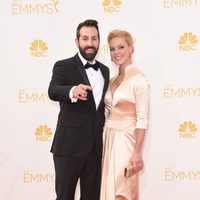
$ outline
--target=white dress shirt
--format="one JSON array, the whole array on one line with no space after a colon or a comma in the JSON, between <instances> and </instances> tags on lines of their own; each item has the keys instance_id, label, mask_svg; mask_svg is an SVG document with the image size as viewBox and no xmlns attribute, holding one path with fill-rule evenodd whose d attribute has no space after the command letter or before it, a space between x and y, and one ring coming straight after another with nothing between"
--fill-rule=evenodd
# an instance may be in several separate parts
<instances>
[{"instance_id":1,"label":"white dress shirt","mask_svg":"<svg viewBox=\"0 0 200 200\"><path fill-rule=\"evenodd\" d=\"M92 68L87 68L89 69L85 69L91 86L96 106L96 110L98 108L100 101L101 100L103 91L104 83L105 80L104 79L100 69L99 70L99 67L97 71ZM72 102L76 102L78 100L75 98L73 98L73 89L76 87L74 86L70 91L70 95L69 93ZM79 52L78 54L84 66L88 61L83 58ZM89 64L94 64L96 62L95 60Z\"/></svg>"}]
</instances>

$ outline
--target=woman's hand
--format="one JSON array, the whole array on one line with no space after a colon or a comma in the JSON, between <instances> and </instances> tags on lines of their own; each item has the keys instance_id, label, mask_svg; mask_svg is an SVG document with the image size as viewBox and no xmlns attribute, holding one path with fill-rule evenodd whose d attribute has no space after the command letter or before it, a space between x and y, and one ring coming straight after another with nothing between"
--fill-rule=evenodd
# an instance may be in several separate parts
<instances>
[{"instance_id":1,"label":"woman's hand","mask_svg":"<svg viewBox=\"0 0 200 200\"><path fill-rule=\"evenodd\" d=\"M134 152L131 159L131 162L133 165L135 173L137 173L143 169L144 165L142 158L141 153Z\"/></svg>"}]
</instances>

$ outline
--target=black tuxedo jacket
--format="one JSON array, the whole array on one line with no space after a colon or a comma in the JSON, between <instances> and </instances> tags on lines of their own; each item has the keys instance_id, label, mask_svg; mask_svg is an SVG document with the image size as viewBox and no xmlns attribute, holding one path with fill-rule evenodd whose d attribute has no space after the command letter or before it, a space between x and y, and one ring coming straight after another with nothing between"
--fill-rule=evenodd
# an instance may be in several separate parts
<instances>
[{"instance_id":1,"label":"black tuxedo jacket","mask_svg":"<svg viewBox=\"0 0 200 200\"><path fill-rule=\"evenodd\" d=\"M60 111L58 117L57 125L51 150L53 154L64 156L79 157L84 157L88 155L91 151L94 146L95 146L97 154L101 157L102 153L102 138L103 128L105 120L104 113L104 98L107 88L109 80L109 71L108 67L97 61L102 74L105 80L102 98L98 108L96 109L93 93L90 90L88 93L88 97L87 101L81 101L79 100L75 103L71 103L71 99L69 99L69 92L72 87L79 84L83 84L90 85L86 72L82 63L77 53L75 56L67 59L56 62L53 69L53 73L51 81L49 85L48 93L51 100L55 101L59 101L60 105Z\"/></svg>"}]
</instances>

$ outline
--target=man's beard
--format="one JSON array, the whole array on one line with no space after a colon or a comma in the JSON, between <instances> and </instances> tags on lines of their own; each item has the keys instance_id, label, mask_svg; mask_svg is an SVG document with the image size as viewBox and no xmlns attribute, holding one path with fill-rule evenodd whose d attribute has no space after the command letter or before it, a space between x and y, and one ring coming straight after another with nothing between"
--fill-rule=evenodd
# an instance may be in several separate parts
<instances>
[{"instance_id":1,"label":"man's beard","mask_svg":"<svg viewBox=\"0 0 200 200\"><path fill-rule=\"evenodd\" d=\"M84 49L79 46L79 49L80 53L83 57L84 58L89 61L95 60L94 59L98 51L98 48L92 47L88 47L84 48ZM94 49L94 52L92 53L86 53L87 48L88 49L92 49L90 48Z\"/></svg>"}]
</instances>

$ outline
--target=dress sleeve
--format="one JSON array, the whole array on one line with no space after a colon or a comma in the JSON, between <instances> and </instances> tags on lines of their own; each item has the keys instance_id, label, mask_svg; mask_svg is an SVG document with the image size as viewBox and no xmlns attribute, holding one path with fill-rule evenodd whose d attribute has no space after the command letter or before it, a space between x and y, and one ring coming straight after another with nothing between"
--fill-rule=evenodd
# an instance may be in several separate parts
<instances>
[{"instance_id":1,"label":"dress sleeve","mask_svg":"<svg viewBox=\"0 0 200 200\"><path fill-rule=\"evenodd\" d=\"M136 78L134 86L135 99L136 111L136 128L143 129L147 129L148 125L149 110L150 98L150 87L148 83L144 77L142 76L140 76Z\"/></svg>"}]
</instances>

